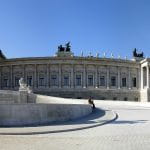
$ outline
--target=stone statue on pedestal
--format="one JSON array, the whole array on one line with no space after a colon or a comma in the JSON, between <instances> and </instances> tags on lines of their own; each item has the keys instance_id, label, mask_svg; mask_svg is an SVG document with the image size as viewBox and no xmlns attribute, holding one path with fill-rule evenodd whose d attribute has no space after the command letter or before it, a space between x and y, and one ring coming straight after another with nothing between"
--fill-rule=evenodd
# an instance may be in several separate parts
<instances>
[{"instance_id":1,"label":"stone statue on pedestal","mask_svg":"<svg viewBox=\"0 0 150 150\"><path fill-rule=\"evenodd\" d=\"M30 86L27 86L27 85L22 77L21 79L20 77L19 84L19 91L27 91L28 93L32 93L32 90Z\"/></svg>"},{"instance_id":2,"label":"stone statue on pedestal","mask_svg":"<svg viewBox=\"0 0 150 150\"><path fill-rule=\"evenodd\" d=\"M20 78L19 83L19 91L26 90L27 90L27 84L25 83L23 78Z\"/></svg>"}]
</instances>

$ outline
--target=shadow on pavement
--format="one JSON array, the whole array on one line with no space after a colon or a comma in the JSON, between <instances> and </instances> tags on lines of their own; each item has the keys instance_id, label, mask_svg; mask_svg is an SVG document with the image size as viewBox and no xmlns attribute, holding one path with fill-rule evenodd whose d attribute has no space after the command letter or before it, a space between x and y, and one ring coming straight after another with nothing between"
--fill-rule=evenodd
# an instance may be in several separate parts
<instances>
[{"instance_id":1,"label":"shadow on pavement","mask_svg":"<svg viewBox=\"0 0 150 150\"><path fill-rule=\"evenodd\" d=\"M104 110L97 108L95 108L92 113L87 116L85 116L81 118L79 118L72 120L61 122L55 122L48 125L68 125L83 124L90 124L97 123L96 119L101 117L105 115L105 111L107 111L106 109L104 112Z\"/></svg>"},{"instance_id":2,"label":"shadow on pavement","mask_svg":"<svg viewBox=\"0 0 150 150\"><path fill-rule=\"evenodd\" d=\"M145 123L149 121L150 120L137 120L133 121L125 120L119 120L121 121L117 120L113 122L110 123L113 124L134 124Z\"/></svg>"}]
</instances>

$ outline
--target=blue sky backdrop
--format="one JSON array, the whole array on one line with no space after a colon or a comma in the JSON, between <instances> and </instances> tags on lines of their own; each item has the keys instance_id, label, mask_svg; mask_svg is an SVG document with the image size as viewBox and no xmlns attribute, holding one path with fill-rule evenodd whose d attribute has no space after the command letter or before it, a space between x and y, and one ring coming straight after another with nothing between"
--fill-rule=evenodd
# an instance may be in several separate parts
<instances>
[{"instance_id":1,"label":"blue sky backdrop","mask_svg":"<svg viewBox=\"0 0 150 150\"><path fill-rule=\"evenodd\" d=\"M99 51L100 57L104 51L109 57L111 52L116 56L119 54L123 57L127 56L131 57L133 48L137 47L140 51L144 51L145 56L150 56L150 0L0 0L0 47L8 58L16 57L43 56L53 56L55 53L59 44L64 44L69 41L71 42L73 51L76 55L80 55L82 50L86 56L91 51L94 56Z\"/></svg>"}]
</instances>

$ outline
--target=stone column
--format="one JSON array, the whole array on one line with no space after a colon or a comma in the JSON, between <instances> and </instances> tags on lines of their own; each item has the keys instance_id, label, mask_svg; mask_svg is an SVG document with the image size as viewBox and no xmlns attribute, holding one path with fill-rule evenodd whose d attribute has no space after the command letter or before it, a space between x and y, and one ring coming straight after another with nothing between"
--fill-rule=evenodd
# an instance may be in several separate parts
<instances>
[{"instance_id":1,"label":"stone column","mask_svg":"<svg viewBox=\"0 0 150 150\"><path fill-rule=\"evenodd\" d=\"M118 89L120 89L120 67L118 67Z\"/></svg>"},{"instance_id":2,"label":"stone column","mask_svg":"<svg viewBox=\"0 0 150 150\"><path fill-rule=\"evenodd\" d=\"M48 63L47 66L47 72L46 70L47 78L46 83L46 87L49 88L49 84L50 86L49 81L49 69L50 65Z\"/></svg>"},{"instance_id":3,"label":"stone column","mask_svg":"<svg viewBox=\"0 0 150 150\"><path fill-rule=\"evenodd\" d=\"M2 89L2 68L0 66L0 89Z\"/></svg>"},{"instance_id":4,"label":"stone column","mask_svg":"<svg viewBox=\"0 0 150 150\"><path fill-rule=\"evenodd\" d=\"M108 90L110 88L109 84L110 85L109 83L110 81L109 77L110 79L110 75L109 66L107 66L107 86L106 84Z\"/></svg>"},{"instance_id":5,"label":"stone column","mask_svg":"<svg viewBox=\"0 0 150 150\"><path fill-rule=\"evenodd\" d=\"M23 76L22 76L24 79L25 82L25 65L22 65L23 71Z\"/></svg>"},{"instance_id":6,"label":"stone column","mask_svg":"<svg viewBox=\"0 0 150 150\"><path fill-rule=\"evenodd\" d=\"M129 67L128 70L128 89L131 89L131 71Z\"/></svg>"},{"instance_id":7,"label":"stone column","mask_svg":"<svg viewBox=\"0 0 150 150\"><path fill-rule=\"evenodd\" d=\"M34 88L37 88L37 81L38 83L37 78L37 65L35 64L34 79Z\"/></svg>"},{"instance_id":8,"label":"stone column","mask_svg":"<svg viewBox=\"0 0 150 150\"><path fill-rule=\"evenodd\" d=\"M150 88L149 83L149 66L147 65L146 69L147 67L147 88Z\"/></svg>"},{"instance_id":9,"label":"stone column","mask_svg":"<svg viewBox=\"0 0 150 150\"><path fill-rule=\"evenodd\" d=\"M86 65L84 63L84 67L83 78L83 88L86 88Z\"/></svg>"},{"instance_id":10,"label":"stone column","mask_svg":"<svg viewBox=\"0 0 150 150\"><path fill-rule=\"evenodd\" d=\"M13 66L11 64L10 69L10 83L9 81L10 85L11 90L13 87Z\"/></svg>"},{"instance_id":11,"label":"stone column","mask_svg":"<svg viewBox=\"0 0 150 150\"><path fill-rule=\"evenodd\" d=\"M143 85L143 76L144 78L143 73L143 67L141 65L141 88L142 90L144 86Z\"/></svg>"},{"instance_id":12,"label":"stone column","mask_svg":"<svg viewBox=\"0 0 150 150\"><path fill-rule=\"evenodd\" d=\"M98 88L98 66L94 67L96 68L95 75L95 88Z\"/></svg>"},{"instance_id":13,"label":"stone column","mask_svg":"<svg viewBox=\"0 0 150 150\"><path fill-rule=\"evenodd\" d=\"M14 82L13 71L13 65L11 65L10 71L11 69L10 73L11 71L10 75L11 73L10 77L11 83L11 88L14 88L14 84L15 80Z\"/></svg>"},{"instance_id":14,"label":"stone column","mask_svg":"<svg viewBox=\"0 0 150 150\"><path fill-rule=\"evenodd\" d=\"M72 65L71 72L71 88L74 88L74 65Z\"/></svg>"},{"instance_id":15,"label":"stone column","mask_svg":"<svg viewBox=\"0 0 150 150\"><path fill-rule=\"evenodd\" d=\"M62 80L61 82L62 76L62 70L61 72L62 68L61 70L62 67L60 63L59 65L59 80L58 85L59 83L59 87L60 89L62 87L61 83L62 85Z\"/></svg>"},{"instance_id":16,"label":"stone column","mask_svg":"<svg viewBox=\"0 0 150 150\"><path fill-rule=\"evenodd\" d=\"M141 85L140 86L141 82L140 79L141 81L141 73L139 68L137 68L137 84L138 82L137 88L140 89Z\"/></svg>"}]
</instances>

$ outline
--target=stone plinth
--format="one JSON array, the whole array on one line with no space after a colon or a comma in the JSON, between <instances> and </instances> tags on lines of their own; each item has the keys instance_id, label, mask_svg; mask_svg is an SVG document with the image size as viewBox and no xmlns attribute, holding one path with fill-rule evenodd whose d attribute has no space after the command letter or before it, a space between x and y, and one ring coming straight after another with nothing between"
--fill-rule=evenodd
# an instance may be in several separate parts
<instances>
[{"instance_id":1,"label":"stone plinth","mask_svg":"<svg viewBox=\"0 0 150 150\"><path fill-rule=\"evenodd\" d=\"M141 102L149 102L150 100L150 88L144 88L146 89L142 89L140 92Z\"/></svg>"}]
</instances>

